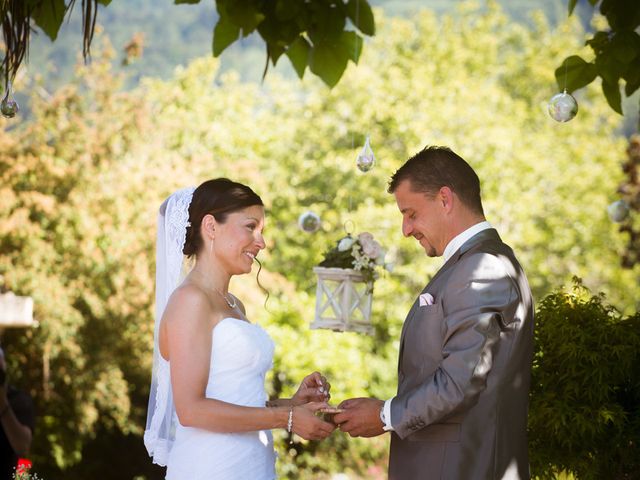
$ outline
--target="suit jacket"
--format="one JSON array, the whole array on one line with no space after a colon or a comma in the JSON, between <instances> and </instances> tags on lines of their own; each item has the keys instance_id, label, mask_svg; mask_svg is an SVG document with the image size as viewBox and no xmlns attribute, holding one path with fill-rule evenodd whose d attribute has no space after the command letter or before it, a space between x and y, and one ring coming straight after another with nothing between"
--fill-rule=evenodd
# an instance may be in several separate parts
<instances>
[{"instance_id":1,"label":"suit jacket","mask_svg":"<svg viewBox=\"0 0 640 480\"><path fill-rule=\"evenodd\" d=\"M507 479L528 479L527 416L533 345L533 300L526 277L513 252L500 238L494 229L487 229L470 238L441 268L422 292L433 295L434 304L421 306L417 298L405 320L400 342L397 395L391 402L391 423L393 427L389 468L389 480L440 479L444 480Z\"/></svg>"}]
</instances>

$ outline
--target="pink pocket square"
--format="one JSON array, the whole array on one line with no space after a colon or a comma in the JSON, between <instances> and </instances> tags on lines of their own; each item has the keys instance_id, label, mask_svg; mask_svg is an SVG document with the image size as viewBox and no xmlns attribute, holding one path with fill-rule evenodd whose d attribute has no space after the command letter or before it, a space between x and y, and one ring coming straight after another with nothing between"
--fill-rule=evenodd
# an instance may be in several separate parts
<instances>
[{"instance_id":1,"label":"pink pocket square","mask_svg":"<svg viewBox=\"0 0 640 480\"><path fill-rule=\"evenodd\" d=\"M424 306L433 305L434 303L434 297L429 293L424 293L419 295L419 306Z\"/></svg>"}]
</instances>

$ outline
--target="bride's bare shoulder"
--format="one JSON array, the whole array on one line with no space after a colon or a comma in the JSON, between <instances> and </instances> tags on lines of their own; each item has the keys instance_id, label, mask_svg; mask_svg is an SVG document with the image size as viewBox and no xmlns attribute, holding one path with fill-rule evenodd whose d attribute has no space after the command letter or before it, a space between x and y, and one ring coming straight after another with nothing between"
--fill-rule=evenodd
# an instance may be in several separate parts
<instances>
[{"instance_id":1,"label":"bride's bare shoulder","mask_svg":"<svg viewBox=\"0 0 640 480\"><path fill-rule=\"evenodd\" d=\"M199 340L207 341L207 334L219 320L220 315L215 309L205 291L193 284L182 284L174 290L169 299L162 316L159 337L161 355L168 361L170 357L170 339L172 338L180 343L179 339L186 339L185 342L189 344Z\"/></svg>"},{"instance_id":2,"label":"bride's bare shoulder","mask_svg":"<svg viewBox=\"0 0 640 480\"><path fill-rule=\"evenodd\" d=\"M201 302L208 301L208 297L206 292L196 284L184 282L175 289L172 294L169 301L188 302Z\"/></svg>"},{"instance_id":3,"label":"bride's bare shoulder","mask_svg":"<svg viewBox=\"0 0 640 480\"><path fill-rule=\"evenodd\" d=\"M199 319L203 320L210 319L214 312L214 308L207 293L196 285L187 283L177 287L171 295L167 304L164 317L170 322L179 319Z\"/></svg>"}]
</instances>

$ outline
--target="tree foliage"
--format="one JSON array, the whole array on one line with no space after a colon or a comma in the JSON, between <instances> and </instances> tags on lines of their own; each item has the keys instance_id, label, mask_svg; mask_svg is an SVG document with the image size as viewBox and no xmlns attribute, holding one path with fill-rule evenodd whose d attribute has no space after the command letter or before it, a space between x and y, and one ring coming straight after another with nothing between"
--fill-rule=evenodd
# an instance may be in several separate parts
<instances>
[{"instance_id":1,"label":"tree foliage","mask_svg":"<svg viewBox=\"0 0 640 480\"><path fill-rule=\"evenodd\" d=\"M565 89L571 92L589 84L599 76L602 80L601 89L611 108L618 113L622 114L621 80L626 97L631 96L640 86L640 35L637 30L640 26L640 3L627 0L588 0L592 7L599 5L600 14L606 19L606 25L601 26L586 43L591 49L593 54L591 61L586 61L579 55L572 55L566 58L555 72L556 80L560 89ZM569 0L569 16L573 13L578 0Z\"/></svg>"},{"instance_id":2,"label":"tree foliage","mask_svg":"<svg viewBox=\"0 0 640 480\"><path fill-rule=\"evenodd\" d=\"M108 35L117 50L141 36L144 55L134 61L123 55L122 62L127 66L116 66L115 71L127 70L126 89L139 84L140 77L151 76L170 78L176 65L186 65L192 60L211 53L212 31L218 17L210 1L197 4L174 5L172 0L130 0L126 2L113 2L99 12L98 24ZM54 42L36 29L31 38L28 62L25 66L31 76L37 72L46 76L48 90L73 78L80 43L81 19L80 11L76 8L74 13L66 18ZM220 55L221 65L218 74L231 69L239 72L244 80L260 81L265 65L265 43L256 31L255 34L235 42ZM540 0L534 3L527 0L497 0L512 20L527 25L532 11L542 11L553 26L566 20L566 5L560 0ZM433 10L438 16L455 10L457 2L444 2L437 0L375 0L370 2L372 7L377 7L384 15L411 18L422 9ZM269 72L297 76L290 63L285 57Z\"/></svg>"},{"instance_id":3,"label":"tree foliage","mask_svg":"<svg viewBox=\"0 0 640 480\"><path fill-rule=\"evenodd\" d=\"M545 297L540 303L536 312L536 349L532 382L530 413L530 441L532 456L532 470L543 478L553 478L553 474L562 469L574 472L580 480L639 478L640 464L640 313L623 318L617 310L606 303L603 295L593 295L577 279L571 290L561 290Z\"/></svg>"},{"instance_id":4,"label":"tree foliage","mask_svg":"<svg viewBox=\"0 0 640 480\"><path fill-rule=\"evenodd\" d=\"M5 0L0 3L0 18L2 22L5 55L3 59L1 68L5 77L5 82L12 81L28 51L31 33L34 25L43 31L52 41L56 39L60 27L64 19L73 9L76 4L76 0ZM112 0L82 0L82 9L83 55L85 59L89 56L91 43L94 34L97 16L98 4L108 5Z\"/></svg>"},{"instance_id":5,"label":"tree foliage","mask_svg":"<svg viewBox=\"0 0 640 480\"><path fill-rule=\"evenodd\" d=\"M330 87L334 86L342 76L349 60L357 64L363 47L363 35L372 36L376 32L373 13L367 0L317 0L302 2L298 0L278 0L272 3L260 0L215 0L218 17L213 33L212 52L217 58L230 44L257 31L266 46L266 63L263 77L266 73L270 61L274 66L283 54L288 57L298 76L302 79L307 67ZM11 0L0 3L0 8L6 52L2 67L7 79L13 79L27 51L32 27L36 26L54 42L63 22L72 11L77 0ZM83 55L86 60L89 55L97 17L98 4L108 5L112 0L82 0ZM176 4L198 4L201 0L174 0ZM348 29L347 22L354 27Z\"/></svg>"},{"instance_id":6,"label":"tree foliage","mask_svg":"<svg viewBox=\"0 0 640 480\"><path fill-rule=\"evenodd\" d=\"M616 137L617 120L592 87L585 88L581 102L590 106L567 130L543 114L553 66L565 45L575 43L575 30L568 26L552 33L540 17L531 31L514 23L494 7L484 11L465 4L455 16L440 18L426 11L410 20L380 18L377 34L360 60L330 92L314 77L292 82L272 74L262 86L240 82L232 71L218 76L218 59L198 59L168 80L145 79L138 88L122 92L110 66L114 55L107 42L77 79L47 97L35 80L23 88L30 93L34 117L17 125L4 122L0 137L0 270L2 288L34 297L39 329L8 333L4 339L16 383L32 391L39 413L33 456L35 471L45 478L161 478L141 447L152 349L153 255L157 206L174 189L222 175L251 184L268 205L263 279L272 294L267 304L250 276L231 285L248 306L249 316L263 324L278 344L268 387L271 395L289 395L302 375L318 368L331 379L334 403L351 396L391 397L395 393L397 346L403 319L415 295L440 266L400 233L400 216L386 186L389 177L408 157L427 144L447 144L471 162L481 178L487 217L519 255L538 299L578 274L591 289L606 292L611 302L629 314L638 309L640 267L623 271L617 258L625 243L605 214L610 194L622 177L617 164L624 155L624 140ZM377 280L373 307L374 337L308 330L314 308L312 267L340 236L347 220L372 233L390 252L397 268ZM329 472L352 471L371 479L383 474L388 438L355 441L337 431L327 442L286 444L283 432L277 432L280 476L287 478L320 478ZM367 175L355 169L355 158L368 135L378 163ZM312 236L296 228L298 216L309 208L321 216L324 227ZM112 474L104 462L116 457L128 459Z\"/></svg>"},{"instance_id":7,"label":"tree foliage","mask_svg":"<svg viewBox=\"0 0 640 480\"><path fill-rule=\"evenodd\" d=\"M218 56L232 44L254 32L258 33L266 48L266 61L263 76L267 73L269 63L275 66L282 54L287 56L298 76L302 78L307 68L331 87L335 86L342 76L350 60L357 64L362 51L364 39L362 35L371 36L375 34L375 18L368 0L317 0L302 2L295 0L279 0L275 2L264 2L260 0L215 0L218 17L213 33L212 50L214 56ZM585 43L593 49L593 60L587 61L577 54L567 57L555 71L556 81L560 89L572 92L589 84L597 77L602 78L602 91L612 109L622 115L622 98L620 90L620 80L624 85L625 96L630 97L640 86L640 36L636 30L640 24L640 4L627 0L588 0L592 7L599 4L599 10L608 23L608 27L598 31ZM3 32L7 49L1 68L7 79L13 79L27 50L31 31L35 27L45 33L52 41L56 40L60 27L73 9L77 0L9 0L0 4L0 16L3 20ZM89 56L99 4L107 7L112 0L82 0L83 57ZM201 0L174 0L175 4L199 4ZM578 0L568 0L569 16L573 13ZM355 29L347 28L348 21Z\"/></svg>"},{"instance_id":8,"label":"tree foliage","mask_svg":"<svg viewBox=\"0 0 640 480\"><path fill-rule=\"evenodd\" d=\"M310 2L300 2L296 0L279 0L275 2L264 2L260 0L217 0L216 5L219 16L213 35L213 55L218 56L230 45L240 38L257 31L266 45L267 62L263 76L266 75L269 61L274 65L284 53L288 57L298 76L302 78L307 67L330 87L334 87L344 73L349 60L357 64L363 45L363 39L359 33L345 28L348 19L363 35L375 35L374 17L367 0L317 0ZM174 0L178 3L199 3L200 0Z\"/></svg>"}]
</instances>

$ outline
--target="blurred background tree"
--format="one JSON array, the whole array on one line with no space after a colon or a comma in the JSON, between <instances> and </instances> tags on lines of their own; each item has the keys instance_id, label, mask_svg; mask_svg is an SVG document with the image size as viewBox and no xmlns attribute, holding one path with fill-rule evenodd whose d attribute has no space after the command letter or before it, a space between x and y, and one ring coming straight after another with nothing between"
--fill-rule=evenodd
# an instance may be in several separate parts
<instances>
[{"instance_id":1,"label":"blurred background tree","mask_svg":"<svg viewBox=\"0 0 640 480\"><path fill-rule=\"evenodd\" d=\"M399 214L385 187L389 177L407 158L428 143L449 145L472 164L481 177L487 216L520 256L538 300L578 275L591 290L601 292L624 315L633 315L640 306L640 266L623 269L618 262L626 242L607 217L606 209L624 175L618 166L627 145L619 121L593 84L576 94L583 109L570 125L558 125L545 114L554 69L569 48L579 48L579 27L575 19L551 29L541 12L525 24L515 22L498 7L464 3L451 15L416 10L409 19L376 14L377 35L367 44L357 68L347 68L342 80L330 91L315 77L305 76L302 81L276 70L261 84L243 81L239 74L212 58L196 59L163 78L143 78L128 88L121 57L98 30L91 63L53 91L38 74L18 76L16 88L27 96L30 114L19 122L0 119L0 287L34 297L40 329L5 334L16 383L32 392L40 417L33 450L34 470L47 479L162 479L162 470L151 465L142 443L151 362L154 244L157 207L174 189L223 175L251 184L268 205L264 280L272 292L267 307L253 277L239 279L231 290L242 291L251 318L264 325L277 343L273 372L267 381L270 393L288 395L302 375L317 367L331 378L334 401L366 394L388 399L394 394L397 351L402 320L414 297L440 265L429 261L412 241L401 238ZM377 282L374 303L375 336L308 330L314 308L312 267L341 235L347 219L371 233L388 248L397 268ZM278 431L279 473L284 478L320 478L341 470L368 478L385 478L387 439L353 440L337 432L323 444L297 440L291 448ZM365 175L355 169L355 157L369 134L378 164ZM323 228L312 236L295 227L299 214L310 209L322 216ZM544 460L571 469L559 456ZM540 364L539 369L555 369L556 365Z\"/></svg>"},{"instance_id":2,"label":"blurred background tree","mask_svg":"<svg viewBox=\"0 0 640 480\"><path fill-rule=\"evenodd\" d=\"M375 34L375 18L368 0L316 0L302 3L295 0L282 0L272 3L255 0L232 1L228 0L215 0L215 24L211 49L214 56L218 56L231 45L255 33L260 37L259 43L264 44L266 56L262 78L266 75L270 62L274 67L283 53L287 56L299 78L303 77L307 67L330 87L335 86L342 76L349 60L357 64L365 40L362 35L371 36ZM587 62L579 55L568 56L556 71L556 77L559 88L570 92L588 85L597 77L602 78L602 91L612 109L622 114L620 79L625 83L625 96L630 97L640 86L640 36L637 31L640 24L640 3L623 0L583 0L582 17L591 18L597 5L602 18L593 37L585 42L593 50L593 59ZM28 50L32 30L43 32L52 41L56 40L63 22L71 16L78 0L5 0L0 5L5 51L2 68L6 80L13 80ZM82 53L86 61L90 55L90 49L100 8L111 4L111 0L81 0ZM414 0L404 2L401 7L394 0L378 0L375 4L384 5L393 12L411 12L418 6L425 7ZM126 3L126 13L141 13L140 6L149 6L148 2L136 0L140 4ZM199 5L201 0L172 0L176 4ZM567 0L569 15L573 14L579 0ZM557 5L548 1L540 4L557 13ZM442 8L441 1L426 2L430 7ZM520 2L509 2L515 11L522 10ZM587 13L587 3L595 9ZM152 10L157 11L157 5L153 5Z\"/></svg>"},{"instance_id":3,"label":"blurred background tree","mask_svg":"<svg viewBox=\"0 0 640 480\"><path fill-rule=\"evenodd\" d=\"M37 53L56 60L56 72L47 71L47 78L52 82L74 62L73 54L82 42L85 59L88 54L98 12L108 25L109 35L118 42L129 41L124 49L123 65L140 64L132 68L137 74L129 76L129 86L137 84L143 74L149 76L163 71L167 76L176 59L184 62L196 55L204 55L210 51L217 57L228 48L233 52L225 58L229 67L263 80L271 64L274 69L284 54L290 62L279 62L280 71L302 78L307 67L332 88L340 79L349 61L358 63L366 36L375 35L374 13L366 0L319 0L301 3L295 0L280 0L272 4L254 0L237 1L217 0L215 10L197 0L173 0L174 4L189 4L178 8L169 1L153 2L138 0L111 5L109 0L82 0L81 15L71 16L77 0L9 0L0 5L6 46L10 45L3 64L5 75L12 78L21 62L32 29L57 42L57 47L47 48L40 41ZM640 3L626 0L567 0L566 5L558 0L545 0L537 3L553 24L574 11L591 37L587 38L584 32L576 30L578 38L585 38L585 48L566 49L577 53L566 58L555 72L558 89L573 92L600 78L603 94L614 111L626 114L624 130L628 135L638 131L640 120L638 88L640 84ZM621 221L620 229L629 241L621 259L623 266L632 267L640 256L640 208L637 202L628 200L624 190L638 188L638 178L631 176L627 186L620 185L622 207L632 213ZM426 6L437 12L451 12L454 2L406 0L373 0L372 5L382 7L387 13L409 17ZM526 22L530 6L521 1L501 2L513 18ZM58 37L64 19L75 20L73 42L69 35ZM197 8L197 14L187 28L180 28L183 18ZM40 55L35 61L37 70L48 64ZM146 35L131 29L145 24ZM137 62L146 47L149 51L142 62ZM167 28L166 18L172 18L172 28Z\"/></svg>"},{"instance_id":4,"label":"blurred background tree","mask_svg":"<svg viewBox=\"0 0 640 480\"><path fill-rule=\"evenodd\" d=\"M590 50L584 48L577 54L567 57L555 71L556 81L560 90L571 92L584 87L600 77L602 92L610 107L619 114L630 111L636 122L632 130L636 132L635 138L631 138L627 149L628 161L622 160L622 167L626 177L618 189L621 198L618 202L625 213L624 218L619 219L621 232L627 237L627 245L621 257L622 266L631 268L640 262L640 179L638 175L638 146L640 130L640 97L637 93L640 86L640 2L624 0L589 0L590 10L586 1L582 2L582 14L588 18L595 17L591 24L593 36L584 43ZM578 1L569 0L569 16L573 13Z\"/></svg>"}]
</instances>

